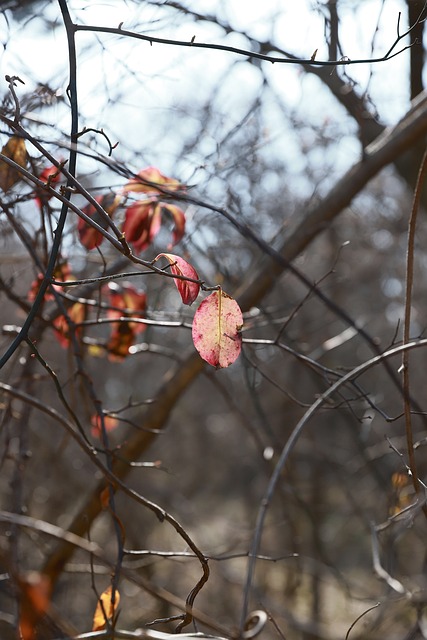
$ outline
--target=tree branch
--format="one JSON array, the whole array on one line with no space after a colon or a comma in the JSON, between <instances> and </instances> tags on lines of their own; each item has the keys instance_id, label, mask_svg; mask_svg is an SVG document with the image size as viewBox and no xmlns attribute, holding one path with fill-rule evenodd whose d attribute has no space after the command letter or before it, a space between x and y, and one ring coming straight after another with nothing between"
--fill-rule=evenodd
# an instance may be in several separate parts
<instances>
[{"instance_id":1,"label":"tree branch","mask_svg":"<svg viewBox=\"0 0 427 640\"><path fill-rule=\"evenodd\" d=\"M321 202L310 207L304 217L296 221L275 254L264 256L261 268L235 293L244 312L258 304L274 286L278 277L293 260L331 223L382 168L393 162L427 132L427 94L423 94L415 103L410 111L397 126L387 130L367 149L366 157L349 170ZM121 459L113 461L113 472L122 481L132 468L129 462L139 459L147 450L155 437L154 431L164 429L175 406L203 369L204 365L197 353L192 353L182 365L171 373L158 392L155 402L145 411L140 420L143 430L130 433L120 451ZM69 528L70 532L83 537L102 509L99 495L108 483L104 478L95 488L77 514ZM73 553L73 547L62 541L47 559L44 569L55 582ZM283 261L276 258L282 255Z\"/></svg>"}]
</instances>

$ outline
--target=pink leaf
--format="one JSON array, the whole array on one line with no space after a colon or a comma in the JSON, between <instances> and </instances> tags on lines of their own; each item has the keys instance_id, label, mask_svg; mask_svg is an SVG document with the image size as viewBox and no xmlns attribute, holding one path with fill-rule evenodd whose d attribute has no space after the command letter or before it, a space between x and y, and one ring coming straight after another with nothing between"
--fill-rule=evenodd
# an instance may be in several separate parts
<instances>
[{"instance_id":1,"label":"pink leaf","mask_svg":"<svg viewBox=\"0 0 427 640\"><path fill-rule=\"evenodd\" d=\"M240 354L242 341L240 332L243 325L243 319L241 309L235 300L220 289L212 293L201 303L194 316L192 334L194 344L201 357L210 364L218 368L227 367L235 361Z\"/></svg>"},{"instance_id":2,"label":"pink leaf","mask_svg":"<svg viewBox=\"0 0 427 640\"><path fill-rule=\"evenodd\" d=\"M175 275L183 276L195 280L200 280L195 268L182 258L173 254L165 253L161 253L155 258L154 262L163 256L167 259L171 266L171 272ZM196 300L201 286L198 283L180 279L181 278L174 278L175 283L180 294L184 304L190 305Z\"/></svg>"}]
</instances>

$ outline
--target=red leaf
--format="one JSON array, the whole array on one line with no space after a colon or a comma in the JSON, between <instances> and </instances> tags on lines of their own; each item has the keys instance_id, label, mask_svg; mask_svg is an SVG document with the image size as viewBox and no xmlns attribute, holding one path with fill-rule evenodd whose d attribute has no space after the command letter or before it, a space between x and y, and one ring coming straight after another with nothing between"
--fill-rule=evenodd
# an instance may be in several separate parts
<instances>
[{"instance_id":1,"label":"red leaf","mask_svg":"<svg viewBox=\"0 0 427 640\"><path fill-rule=\"evenodd\" d=\"M140 316L144 316L146 311L146 292L139 290L127 283L118 286L116 283L110 283L108 289L110 298L109 303L112 308L108 310L108 318L114 318ZM145 330L146 325L142 323L133 323L129 322L136 334Z\"/></svg>"},{"instance_id":2,"label":"red leaf","mask_svg":"<svg viewBox=\"0 0 427 640\"><path fill-rule=\"evenodd\" d=\"M145 292L136 290L132 285L126 283L120 286L115 283L111 283L108 287L110 298L109 304L113 307L108 310L108 318L119 318L137 316L144 316L146 308L146 296ZM110 359L115 360L123 360L129 353L129 349L134 343L137 334L145 330L146 326L144 323L128 322L121 321L113 324L112 332L107 347Z\"/></svg>"},{"instance_id":3,"label":"red leaf","mask_svg":"<svg viewBox=\"0 0 427 640\"><path fill-rule=\"evenodd\" d=\"M137 201L131 205L126 209L123 230L127 241L133 245L135 251L141 252L149 246L159 231L162 223L162 219L165 215L172 218L174 225L172 242L167 246L170 248L182 239L185 231L185 215L183 211L175 205L163 202L159 202L154 198Z\"/></svg>"},{"instance_id":4,"label":"red leaf","mask_svg":"<svg viewBox=\"0 0 427 640\"><path fill-rule=\"evenodd\" d=\"M49 185L54 185L60 180L61 174L57 167L52 165L45 168L38 176L40 180ZM36 191L35 200L37 204L41 207L43 203L45 203L52 198L52 194L48 191L37 187Z\"/></svg>"},{"instance_id":5,"label":"red leaf","mask_svg":"<svg viewBox=\"0 0 427 640\"><path fill-rule=\"evenodd\" d=\"M79 217L77 229L80 241L83 246L88 250L98 247L104 239L102 233L93 227L83 219ZM108 193L94 198L112 219L116 210L120 203L120 196L114 193ZM108 229L108 223L101 215L91 203L81 210L101 227L106 230Z\"/></svg>"},{"instance_id":6,"label":"red leaf","mask_svg":"<svg viewBox=\"0 0 427 640\"><path fill-rule=\"evenodd\" d=\"M125 220L123 226L123 231L127 241L133 245L136 252L141 252L148 247L152 240L153 234L151 228L152 221L157 205L155 199L149 199L145 201L138 201L129 206L126 210L125 215Z\"/></svg>"},{"instance_id":7,"label":"red leaf","mask_svg":"<svg viewBox=\"0 0 427 640\"><path fill-rule=\"evenodd\" d=\"M47 184L53 183L57 183L60 178L60 171L56 166L52 165L45 168L39 175L39 179Z\"/></svg>"},{"instance_id":8,"label":"red leaf","mask_svg":"<svg viewBox=\"0 0 427 640\"><path fill-rule=\"evenodd\" d=\"M135 332L131 326L131 323L127 322L120 322L115 325L116 328L112 331L107 347L110 361L120 361L126 358L129 354L129 348L135 343Z\"/></svg>"},{"instance_id":9,"label":"red leaf","mask_svg":"<svg viewBox=\"0 0 427 640\"><path fill-rule=\"evenodd\" d=\"M199 280L199 277L194 267L182 258L173 254L165 253L160 253L154 260L154 262L163 256L167 259L171 266L171 272L175 275L183 276L195 280ZM180 294L184 304L191 305L196 299L199 293L200 286L197 282L193 282L186 280L174 278L174 281Z\"/></svg>"},{"instance_id":10,"label":"red leaf","mask_svg":"<svg viewBox=\"0 0 427 640\"><path fill-rule=\"evenodd\" d=\"M63 348L68 348L70 342L69 321L77 324L85 320L86 312L85 304L79 303L75 303L69 308L67 312L69 320L63 315L57 317L53 323L55 330L56 337ZM77 329L76 334L81 333L81 329Z\"/></svg>"},{"instance_id":11,"label":"red leaf","mask_svg":"<svg viewBox=\"0 0 427 640\"><path fill-rule=\"evenodd\" d=\"M131 179L125 186L123 190L124 193L131 192L136 192L150 194L158 194L167 191L183 191L187 188L177 180L166 176L160 172L157 168L150 166L140 171L136 178Z\"/></svg>"},{"instance_id":12,"label":"red leaf","mask_svg":"<svg viewBox=\"0 0 427 640\"><path fill-rule=\"evenodd\" d=\"M184 235L185 231L185 224L186 220L185 215L182 209L175 205L166 203L158 203L161 205L162 213L170 214L174 223L172 244L171 242L168 246L168 250L169 249L180 241Z\"/></svg>"},{"instance_id":13,"label":"red leaf","mask_svg":"<svg viewBox=\"0 0 427 640\"><path fill-rule=\"evenodd\" d=\"M64 282L74 279L69 266L67 262L57 265L54 271L53 276L55 280ZM41 283L43 279L43 274L38 274L37 278L33 281L30 287L28 294L28 301L33 302L39 290ZM44 296L44 300L53 300L54 298L53 294L48 290ZM63 288L54 285L54 288L59 291Z\"/></svg>"},{"instance_id":14,"label":"red leaf","mask_svg":"<svg viewBox=\"0 0 427 640\"><path fill-rule=\"evenodd\" d=\"M100 416L97 414L91 417L91 433L93 437L100 438L102 433ZM104 418L104 422L105 430L108 432L115 430L119 424L117 419L111 416L105 415Z\"/></svg>"},{"instance_id":15,"label":"red leaf","mask_svg":"<svg viewBox=\"0 0 427 640\"><path fill-rule=\"evenodd\" d=\"M193 320L192 335L194 344L201 357L210 364L218 368L227 367L235 361L240 354L242 341L240 332L243 325L243 317L239 306L235 300L220 289L219 291L215 291L202 302L196 312Z\"/></svg>"},{"instance_id":16,"label":"red leaf","mask_svg":"<svg viewBox=\"0 0 427 640\"><path fill-rule=\"evenodd\" d=\"M20 636L22 640L35 640L38 635L36 632L36 625L49 609L52 583L47 576L35 572L30 574L24 579L19 577L17 581L20 592L20 613L19 626Z\"/></svg>"}]
</instances>

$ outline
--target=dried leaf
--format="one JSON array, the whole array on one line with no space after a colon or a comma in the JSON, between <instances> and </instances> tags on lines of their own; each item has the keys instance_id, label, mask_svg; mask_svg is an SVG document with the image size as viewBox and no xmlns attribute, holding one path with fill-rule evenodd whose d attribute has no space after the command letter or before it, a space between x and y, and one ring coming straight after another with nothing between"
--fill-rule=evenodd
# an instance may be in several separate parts
<instances>
[{"instance_id":1,"label":"dried leaf","mask_svg":"<svg viewBox=\"0 0 427 640\"><path fill-rule=\"evenodd\" d=\"M110 503L110 487L108 486L101 491L100 496L100 500L103 511L109 509Z\"/></svg>"},{"instance_id":2,"label":"dried leaf","mask_svg":"<svg viewBox=\"0 0 427 640\"><path fill-rule=\"evenodd\" d=\"M24 140L21 138L13 135L2 149L1 153L8 158L12 160L21 167L25 168L27 164L27 160L28 156ZM16 169L12 167L2 160L0 160L0 187L5 193L21 179L21 173Z\"/></svg>"},{"instance_id":3,"label":"dried leaf","mask_svg":"<svg viewBox=\"0 0 427 640\"><path fill-rule=\"evenodd\" d=\"M106 628L106 622L112 620L117 610L120 600L120 596L119 591L115 590L113 599L112 587L110 586L101 594L94 614L92 631L100 631Z\"/></svg>"},{"instance_id":4,"label":"dried leaf","mask_svg":"<svg viewBox=\"0 0 427 640\"><path fill-rule=\"evenodd\" d=\"M392 489L390 498L389 511L390 516L396 515L413 503L415 498L413 485L407 471L403 472L394 472L391 478L391 483Z\"/></svg>"},{"instance_id":5,"label":"dried leaf","mask_svg":"<svg viewBox=\"0 0 427 640\"><path fill-rule=\"evenodd\" d=\"M235 300L220 289L214 292L201 303L194 316L192 331L193 342L201 357L210 364L218 368L227 367L235 361L240 354L242 341L240 332L243 325L243 317L239 306Z\"/></svg>"},{"instance_id":6,"label":"dried leaf","mask_svg":"<svg viewBox=\"0 0 427 640\"><path fill-rule=\"evenodd\" d=\"M176 275L187 277L198 281L199 277L194 267L182 258L176 255L167 253L161 253L155 258L154 262L163 257L167 259L171 266L171 272ZM199 293L200 287L198 283L180 279L174 277L174 281L181 296L183 304L190 305L196 300Z\"/></svg>"}]
</instances>

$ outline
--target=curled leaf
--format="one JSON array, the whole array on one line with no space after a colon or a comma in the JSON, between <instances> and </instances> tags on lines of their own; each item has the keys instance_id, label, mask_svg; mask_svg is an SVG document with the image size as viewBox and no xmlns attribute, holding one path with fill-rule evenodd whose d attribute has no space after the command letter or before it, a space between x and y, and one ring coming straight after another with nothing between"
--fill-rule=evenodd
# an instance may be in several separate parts
<instances>
[{"instance_id":1,"label":"curled leaf","mask_svg":"<svg viewBox=\"0 0 427 640\"><path fill-rule=\"evenodd\" d=\"M172 241L168 246L168 250L169 249L180 241L184 235L185 229L185 224L186 220L185 215L182 209L175 205L167 203L160 203L161 209L163 215L170 216L173 222Z\"/></svg>"},{"instance_id":2,"label":"curled leaf","mask_svg":"<svg viewBox=\"0 0 427 640\"><path fill-rule=\"evenodd\" d=\"M116 589L113 596L112 586L109 586L101 595L98 601L93 620L93 624L92 631L100 631L106 628L107 621L112 621L117 610L120 600L120 594Z\"/></svg>"},{"instance_id":3,"label":"curled leaf","mask_svg":"<svg viewBox=\"0 0 427 640\"><path fill-rule=\"evenodd\" d=\"M196 312L193 320L192 335L194 344L201 357L210 364L218 368L227 367L235 361L240 354L242 341L241 334L243 323L243 317L240 307L234 299L221 290L215 291L202 302Z\"/></svg>"},{"instance_id":4,"label":"curled leaf","mask_svg":"<svg viewBox=\"0 0 427 640\"><path fill-rule=\"evenodd\" d=\"M17 136L12 136L7 143L7 144L2 147L1 154L17 163L20 167L25 168L27 164L28 156L24 140ZM5 193L21 179L21 174L18 169L15 168L0 159L0 187Z\"/></svg>"},{"instance_id":5,"label":"curled leaf","mask_svg":"<svg viewBox=\"0 0 427 640\"><path fill-rule=\"evenodd\" d=\"M140 252L147 248L152 241L152 239L158 229L155 224L152 226L154 214L158 202L154 199L147 199L149 200L135 202L126 209L123 227L123 232L126 236L126 240L133 245L135 251Z\"/></svg>"},{"instance_id":6,"label":"curled leaf","mask_svg":"<svg viewBox=\"0 0 427 640\"><path fill-rule=\"evenodd\" d=\"M195 280L199 280L199 277L194 267L182 258L176 255L167 253L161 253L155 258L154 262L162 257L166 258L171 266L171 272L175 275L181 276ZM196 299L199 293L200 286L197 282L193 282L179 278L173 278L181 297L183 304L191 305Z\"/></svg>"},{"instance_id":7,"label":"curled leaf","mask_svg":"<svg viewBox=\"0 0 427 640\"><path fill-rule=\"evenodd\" d=\"M183 211L175 205L163 202L159 202L155 197L135 202L126 209L123 227L123 231L128 242L133 245L135 251L141 252L149 246L159 231L164 217L170 217L173 222L173 232L172 243L169 244L169 248L181 240L185 231L185 215Z\"/></svg>"},{"instance_id":8,"label":"curled leaf","mask_svg":"<svg viewBox=\"0 0 427 640\"><path fill-rule=\"evenodd\" d=\"M150 194L159 194L165 191L181 191L185 190L185 186L177 180L166 176L156 168L151 166L140 171L136 177L131 179L125 186L123 190L124 193L135 192Z\"/></svg>"}]
</instances>

